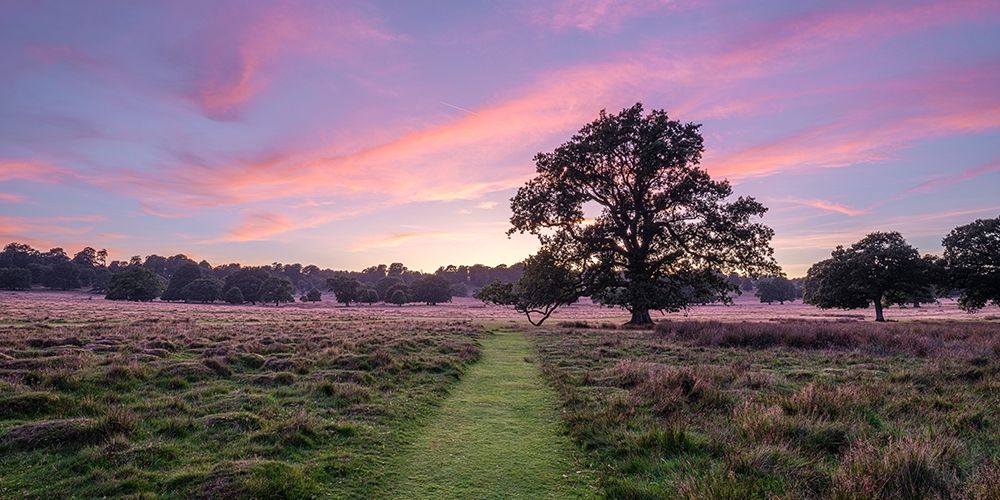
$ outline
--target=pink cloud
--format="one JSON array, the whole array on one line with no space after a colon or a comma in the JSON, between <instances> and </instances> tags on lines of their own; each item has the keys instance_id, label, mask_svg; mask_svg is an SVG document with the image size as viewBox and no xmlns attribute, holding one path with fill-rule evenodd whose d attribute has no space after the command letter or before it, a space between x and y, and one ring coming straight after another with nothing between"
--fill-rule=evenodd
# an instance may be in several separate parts
<instances>
[{"instance_id":1,"label":"pink cloud","mask_svg":"<svg viewBox=\"0 0 1000 500\"><path fill-rule=\"evenodd\" d=\"M64 177L72 175L68 170L43 162L0 158L0 182L19 180L35 182L55 182Z\"/></svg>"},{"instance_id":2,"label":"pink cloud","mask_svg":"<svg viewBox=\"0 0 1000 500\"><path fill-rule=\"evenodd\" d=\"M20 203L25 201L25 197L19 194L14 193L10 193L0 192L0 202L5 203Z\"/></svg>"},{"instance_id":3,"label":"pink cloud","mask_svg":"<svg viewBox=\"0 0 1000 500\"><path fill-rule=\"evenodd\" d=\"M281 4L260 8L251 8L244 14L246 18L235 22L227 16L213 19L204 47L195 49L201 56L195 70L197 81L190 97L208 117L218 120L231 120L237 118L248 101L268 86L275 65L293 53L309 52L321 55L325 59L348 55L358 47L367 44L379 44L404 39L385 30L378 21L341 6L332 7L329 11L297 5Z\"/></svg>"},{"instance_id":4,"label":"pink cloud","mask_svg":"<svg viewBox=\"0 0 1000 500\"><path fill-rule=\"evenodd\" d=\"M804 199L790 198L785 200L799 205L812 207L821 210L838 213L852 217L865 214L869 211L866 210L853 208L842 204L820 199Z\"/></svg>"},{"instance_id":5,"label":"pink cloud","mask_svg":"<svg viewBox=\"0 0 1000 500\"><path fill-rule=\"evenodd\" d=\"M535 7L528 17L534 22L559 31L569 29L578 29L586 31L592 31L602 28L614 30L618 29L621 24L628 19L647 14L674 4L672 0L559 0Z\"/></svg>"},{"instance_id":6,"label":"pink cloud","mask_svg":"<svg viewBox=\"0 0 1000 500\"><path fill-rule=\"evenodd\" d=\"M990 173L1000 171L1000 161L997 161L965 169L953 174L941 176L937 178L924 182L897 195L897 198L908 194L929 192Z\"/></svg>"}]
</instances>

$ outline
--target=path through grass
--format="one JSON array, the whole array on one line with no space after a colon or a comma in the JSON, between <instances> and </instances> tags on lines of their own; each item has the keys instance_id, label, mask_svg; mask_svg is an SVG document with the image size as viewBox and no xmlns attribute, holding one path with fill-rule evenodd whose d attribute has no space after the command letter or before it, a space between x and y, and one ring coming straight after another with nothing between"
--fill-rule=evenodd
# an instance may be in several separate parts
<instances>
[{"instance_id":1,"label":"path through grass","mask_svg":"<svg viewBox=\"0 0 1000 500\"><path fill-rule=\"evenodd\" d=\"M588 489L584 475L576 473L573 444L560 430L556 397L541 378L536 367L528 360L534 353L524 333L501 331L483 340L482 359L470 368L442 405L440 413L416 438L412 448L402 455L398 469L399 487L395 493L400 498L572 498L593 496Z\"/></svg>"}]
</instances>

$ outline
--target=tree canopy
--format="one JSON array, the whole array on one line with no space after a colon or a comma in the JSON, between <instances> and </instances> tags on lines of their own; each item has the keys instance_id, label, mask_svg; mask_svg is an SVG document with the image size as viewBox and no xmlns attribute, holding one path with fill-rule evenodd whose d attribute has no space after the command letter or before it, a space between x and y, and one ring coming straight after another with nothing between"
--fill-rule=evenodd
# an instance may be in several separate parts
<instances>
[{"instance_id":1,"label":"tree canopy","mask_svg":"<svg viewBox=\"0 0 1000 500\"><path fill-rule=\"evenodd\" d=\"M942 242L944 249L943 263L947 272L949 287L960 291L959 303L962 308L971 311L980 309L991 303L1000 307L1000 217L991 219L979 219L969 224L957 227L946 236Z\"/></svg>"},{"instance_id":2,"label":"tree canopy","mask_svg":"<svg viewBox=\"0 0 1000 500\"><path fill-rule=\"evenodd\" d=\"M544 250L561 257L579 276L586 294L604 296L606 304L629 309L632 324L651 324L650 310L674 311L686 307L694 294L681 292L682 287L693 287L726 301L733 288L719 272L737 271L750 276L779 273L770 243L774 231L756 220L767 208L749 196L732 199L733 190L727 181L714 181L705 170L698 167L704 148L699 125L672 120L660 109L644 115L641 103L614 114L602 113L556 150L535 156L537 175L518 191L512 201L511 233L536 234Z\"/></svg>"},{"instance_id":3,"label":"tree canopy","mask_svg":"<svg viewBox=\"0 0 1000 500\"><path fill-rule=\"evenodd\" d=\"M766 278L759 280L755 295L763 302L769 303L778 302L782 304L786 301L794 301L797 297L797 292L794 284L788 279L784 277L774 277L772 278Z\"/></svg>"},{"instance_id":4,"label":"tree canopy","mask_svg":"<svg viewBox=\"0 0 1000 500\"><path fill-rule=\"evenodd\" d=\"M164 287L161 277L140 264L129 265L123 272L112 275L107 295L105 298L109 300L151 301L159 296Z\"/></svg>"},{"instance_id":5,"label":"tree canopy","mask_svg":"<svg viewBox=\"0 0 1000 500\"><path fill-rule=\"evenodd\" d=\"M349 306L351 302L358 302L362 300L361 294L362 286L359 280L345 276L337 276L327 280L328 290L334 292L337 302L342 303L346 306Z\"/></svg>"},{"instance_id":6,"label":"tree canopy","mask_svg":"<svg viewBox=\"0 0 1000 500\"><path fill-rule=\"evenodd\" d=\"M291 283L287 278L275 276L272 276L265 279L262 283L259 290L258 299L263 303L274 303L276 307L281 303L285 303L294 302L293 287Z\"/></svg>"},{"instance_id":7,"label":"tree canopy","mask_svg":"<svg viewBox=\"0 0 1000 500\"><path fill-rule=\"evenodd\" d=\"M927 269L917 250L908 244L899 232L874 232L847 248L839 246L832 252L832 257L813 265L808 271L806 280L804 302L824 308L858 309L875 305L876 321L884 321L883 306L894 303L905 304L927 284Z\"/></svg>"},{"instance_id":8,"label":"tree canopy","mask_svg":"<svg viewBox=\"0 0 1000 500\"><path fill-rule=\"evenodd\" d=\"M426 275L415 283L412 290L414 301L423 302L429 305L435 305L439 303L447 302L451 301L451 285L447 280L440 276L434 275Z\"/></svg>"},{"instance_id":9,"label":"tree canopy","mask_svg":"<svg viewBox=\"0 0 1000 500\"><path fill-rule=\"evenodd\" d=\"M200 266L193 262L187 262L178 268L170 278L167 287L161 296L161 300L168 301L189 300L183 292L184 288L196 280L202 278L202 272Z\"/></svg>"}]
</instances>

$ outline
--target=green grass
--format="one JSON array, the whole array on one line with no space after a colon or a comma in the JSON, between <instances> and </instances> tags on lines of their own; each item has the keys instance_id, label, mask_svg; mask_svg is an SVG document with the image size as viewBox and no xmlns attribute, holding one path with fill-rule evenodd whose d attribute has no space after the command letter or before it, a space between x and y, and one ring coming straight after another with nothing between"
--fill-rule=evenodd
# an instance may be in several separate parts
<instances>
[{"instance_id":1,"label":"green grass","mask_svg":"<svg viewBox=\"0 0 1000 500\"><path fill-rule=\"evenodd\" d=\"M574 461L575 449L560 427L556 398L529 359L534 353L523 333L499 332L482 342L482 359L470 368L442 405L439 416L418 433L411 448L400 457L397 481L400 487L393 493L399 498L573 498L594 496L587 483L587 476Z\"/></svg>"}]
</instances>

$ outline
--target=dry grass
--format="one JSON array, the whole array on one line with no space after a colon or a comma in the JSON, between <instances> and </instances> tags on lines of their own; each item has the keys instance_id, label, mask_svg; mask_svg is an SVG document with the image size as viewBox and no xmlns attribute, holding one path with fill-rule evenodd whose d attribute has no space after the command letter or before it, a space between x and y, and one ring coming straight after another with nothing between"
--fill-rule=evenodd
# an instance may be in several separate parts
<instances>
[{"instance_id":1,"label":"dry grass","mask_svg":"<svg viewBox=\"0 0 1000 500\"><path fill-rule=\"evenodd\" d=\"M652 331L559 327L538 331L535 337L544 373L563 398L565 422L577 443L589 452L607 495L612 498L994 498L1000 443L1000 352L993 348L1000 337L1000 325L994 323L944 322L890 324L786 321L776 322L669 322Z\"/></svg>"},{"instance_id":2,"label":"dry grass","mask_svg":"<svg viewBox=\"0 0 1000 500\"><path fill-rule=\"evenodd\" d=\"M478 359L481 328L467 321L356 318L294 308L169 306L92 302L94 308L65 307L64 302L2 302L0 339L0 496L83 497L121 496L234 497L378 496L383 490L384 464L409 429L440 400L470 362Z\"/></svg>"}]
</instances>

